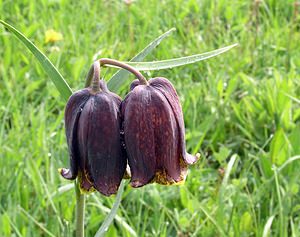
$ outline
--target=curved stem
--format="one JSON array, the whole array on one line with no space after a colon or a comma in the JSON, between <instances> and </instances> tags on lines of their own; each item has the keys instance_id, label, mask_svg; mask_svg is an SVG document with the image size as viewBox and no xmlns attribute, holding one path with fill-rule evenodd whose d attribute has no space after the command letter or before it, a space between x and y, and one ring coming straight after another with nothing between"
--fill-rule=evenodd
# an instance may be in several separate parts
<instances>
[{"instance_id":1,"label":"curved stem","mask_svg":"<svg viewBox=\"0 0 300 237\"><path fill-rule=\"evenodd\" d=\"M111 65L119 67L124 69L127 70L132 73L136 76L140 83L140 84L147 85L148 85L148 83L145 77L137 70L133 67L127 64L113 59L106 58L102 58L98 60L101 66L107 65Z\"/></svg>"},{"instance_id":2,"label":"curved stem","mask_svg":"<svg viewBox=\"0 0 300 237\"><path fill-rule=\"evenodd\" d=\"M76 237L84 237L84 222L85 204L85 195L80 193L79 185L78 181L75 181L76 202Z\"/></svg>"},{"instance_id":3,"label":"curved stem","mask_svg":"<svg viewBox=\"0 0 300 237\"><path fill-rule=\"evenodd\" d=\"M113 59L105 58L101 58L93 63L86 77L86 80L85 87L90 87L92 83L92 88L94 92L98 92L100 90L98 84L99 86L100 72L100 66L110 65L125 69L132 73L136 76L140 83L144 85L148 85L148 83L145 77L137 70L133 67L127 64ZM101 86L103 83L100 82L100 87L102 90L106 89ZM97 84L96 82L97 79Z\"/></svg>"},{"instance_id":4,"label":"curved stem","mask_svg":"<svg viewBox=\"0 0 300 237\"><path fill-rule=\"evenodd\" d=\"M96 92L100 91L101 88L102 89L103 89L101 86L103 83L100 82L100 84L99 83L100 75L100 63L97 61L95 61L90 68L86 77L85 81L85 87L90 87L92 83L92 89ZM100 89L99 88L99 84L100 85L100 88Z\"/></svg>"},{"instance_id":5,"label":"curved stem","mask_svg":"<svg viewBox=\"0 0 300 237\"><path fill-rule=\"evenodd\" d=\"M99 61L95 61L92 66L93 70L93 75L92 79L93 77L91 88L92 86L92 92L95 93L100 92L100 65Z\"/></svg>"},{"instance_id":6,"label":"curved stem","mask_svg":"<svg viewBox=\"0 0 300 237\"><path fill-rule=\"evenodd\" d=\"M92 79L94 71L94 63L90 68L86 77L85 82L85 86L86 88L90 86L91 84Z\"/></svg>"}]
</instances>

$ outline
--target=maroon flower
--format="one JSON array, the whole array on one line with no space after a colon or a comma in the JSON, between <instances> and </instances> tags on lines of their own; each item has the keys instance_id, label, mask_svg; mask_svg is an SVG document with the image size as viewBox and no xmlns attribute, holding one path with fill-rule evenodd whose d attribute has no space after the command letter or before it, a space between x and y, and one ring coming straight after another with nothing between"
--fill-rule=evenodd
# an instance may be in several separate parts
<instances>
[{"instance_id":1,"label":"maroon flower","mask_svg":"<svg viewBox=\"0 0 300 237\"><path fill-rule=\"evenodd\" d=\"M142 84L136 79L131 85L131 91L122 103L122 109L124 136L129 165L131 172L131 185L134 187L139 187L152 182L156 182L162 184L174 184L185 180L188 165L196 162L197 157L191 155L186 152L185 143L185 133L183 116L181 107L177 93L171 83L166 78L154 78L150 80L148 85Z\"/></svg>"},{"instance_id":2,"label":"maroon flower","mask_svg":"<svg viewBox=\"0 0 300 237\"><path fill-rule=\"evenodd\" d=\"M61 169L61 174L65 179L73 180L78 176L80 187L83 191L94 191L95 189L106 196L116 193L123 177L126 167L126 158L123 153L120 140L120 126L121 122L119 109L121 102L121 98L113 93L109 92L104 82L105 81L101 81L101 90L97 91L92 88L87 88L74 93L70 98L66 106L65 113L65 120L66 134L70 157L70 169Z\"/></svg>"}]
</instances>

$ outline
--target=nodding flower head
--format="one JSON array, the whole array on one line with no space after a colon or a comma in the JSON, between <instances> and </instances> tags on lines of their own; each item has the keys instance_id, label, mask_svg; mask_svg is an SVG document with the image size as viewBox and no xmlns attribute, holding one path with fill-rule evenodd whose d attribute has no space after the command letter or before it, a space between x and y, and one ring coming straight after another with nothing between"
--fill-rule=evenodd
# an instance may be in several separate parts
<instances>
[{"instance_id":1,"label":"nodding flower head","mask_svg":"<svg viewBox=\"0 0 300 237\"><path fill-rule=\"evenodd\" d=\"M131 172L131 185L134 187L139 187L149 183L154 182L167 185L179 183L185 180L187 171L187 166L196 162L198 157L187 154L185 146L185 130L182 110L178 96L172 84L165 78L154 78L149 80L148 84L142 84L137 80L133 81L130 92L122 103L121 109L123 120L124 137L129 164Z\"/></svg>"},{"instance_id":2,"label":"nodding flower head","mask_svg":"<svg viewBox=\"0 0 300 237\"><path fill-rule=\"evenodd\" d=\"M67 179L72 180L78 177L81 190L87 192L96 190L107 196L116 193L125 172L126 166L126 158L122 149L120 139L120 132L121 118L119 109L121 102L121 98L108 90L104 81L97 81L98 87L94 84L92 88L86 88L75 93L70 97L65 109L65 124L67 141L70 157L70 169L61 168L60 172L63 177Z\"/></svg>"}]
</instances>

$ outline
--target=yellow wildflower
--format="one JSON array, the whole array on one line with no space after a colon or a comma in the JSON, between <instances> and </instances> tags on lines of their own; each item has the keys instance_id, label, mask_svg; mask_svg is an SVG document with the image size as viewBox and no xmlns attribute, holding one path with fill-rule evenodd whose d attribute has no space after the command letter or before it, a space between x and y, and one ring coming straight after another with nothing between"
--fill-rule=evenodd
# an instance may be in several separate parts
<instances>
[{"instance_id":1,"label":"yellow wildflower","mask_svg":"<svg viewBox=\"0 0 300 237\"><path fill-rule=\"evenodd\" d=\"M50 29L46 31L45 34L45 43L53 43L57 41L61 41L63 39L63 35L60 33L52 29Z\"/></svg>"}]
</instances>

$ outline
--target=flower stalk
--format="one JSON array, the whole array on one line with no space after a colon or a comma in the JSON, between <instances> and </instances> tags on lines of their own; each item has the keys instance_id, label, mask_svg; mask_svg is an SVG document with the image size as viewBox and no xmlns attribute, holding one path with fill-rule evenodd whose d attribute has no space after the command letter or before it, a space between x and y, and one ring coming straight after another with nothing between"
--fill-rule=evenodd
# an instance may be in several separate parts
<instances>
[{"instance_id":1,"label":"flower stalk","mask_svg":"<svg viewBox=\"0 0 300 237\"><path fill-rule=\"evenodd\" d=\"M75 182L76 201L76 237L84 237L84 222L85 204L85 198L84 194L81 193L79 188L79 184L76 180Z\"/></svg>"},{"instance_id":2,"label":"flower stalk","mask_svg":"<svg viewBox=\"0 0 300 237\"><path fill-rule=\"evenodd\" d=\"M148 82L144 76L137 70L133 67L127 64L113 59L106 58L102 58L98 60L94 62L94 63L87 74L85 87L89 87L91 84L92 80L96 78L95 75L99 75L100 78L100 66L106 66L108 65L124 69L134 74L139 81L141 85L148 85ZM98 69L99 69L99 72L93 72Z\"/></svg>"},{"instance_id":3,"label":"flower stalk","mask_svg":"<svg viewBox=\"0 0 300 237\"><path fill-rule=\"evenodd\" d=\"M99 61L95 61L97 62L94 62L92 66L93 70L93 78L91 88L92 86L92 91L95 95L98 92L100 92L100 87L99 83L100 79L100 65Z\"/></svg>"}]
</instances>

